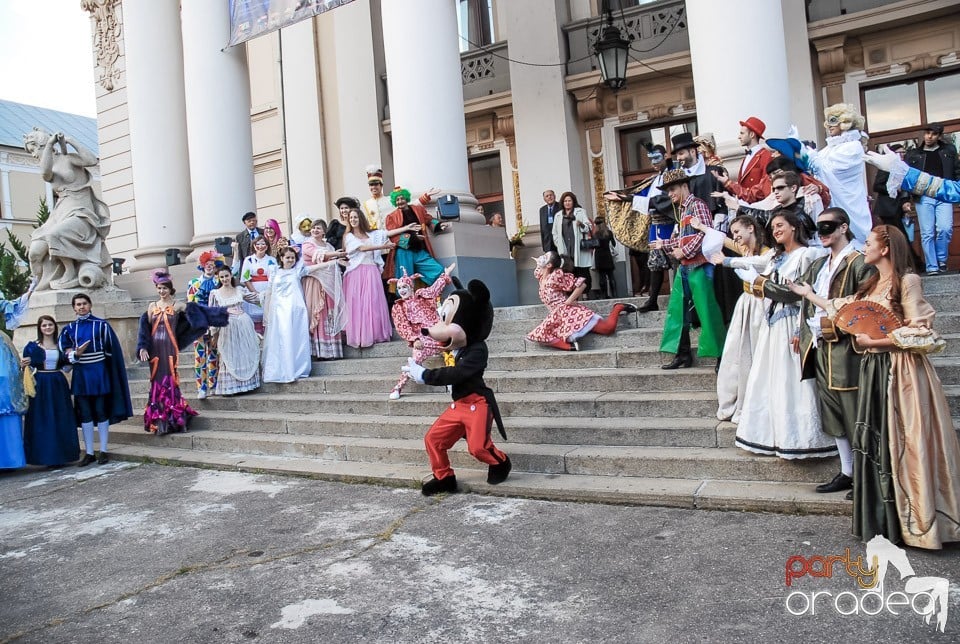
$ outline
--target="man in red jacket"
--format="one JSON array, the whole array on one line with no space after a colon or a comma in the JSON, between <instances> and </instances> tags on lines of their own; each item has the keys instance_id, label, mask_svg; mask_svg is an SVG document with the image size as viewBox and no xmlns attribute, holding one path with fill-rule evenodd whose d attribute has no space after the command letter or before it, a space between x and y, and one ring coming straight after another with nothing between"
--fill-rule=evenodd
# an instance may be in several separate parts
<instances>
[{"instance_id":1,"label":"man in red jacket","mask_svg":"<svg viewBox=\"0 0 960 644\"><path fill-rule=\"evenodd\" d=\"M738 139L741 145L745 147L747 152L741 164L737 180L733 182L728 176L713 172L727 191L744 201L751 204L760 201L770 194L771 190L770 182L766 172L766 168L772 157L770 152L761 142L765 129L765 124L759 118L752 116L740 122L740 129Z\"/></svg>"}]
</instances>

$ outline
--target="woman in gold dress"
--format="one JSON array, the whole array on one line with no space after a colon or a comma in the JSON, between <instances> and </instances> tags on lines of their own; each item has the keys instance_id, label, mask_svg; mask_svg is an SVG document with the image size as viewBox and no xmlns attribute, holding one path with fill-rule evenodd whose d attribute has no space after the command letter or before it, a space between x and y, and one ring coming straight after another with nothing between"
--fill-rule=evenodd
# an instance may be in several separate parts
<instances>
[{"instance_id":1,"label":"woman in gold dress","mask_svg":"<svg viewBox=\"0 0 960 644\"><path fill-rule=\"evenodd\" d=\"M883 225L873 228L864 247L865 262L875 265L879 272L864 282L857 295L828 302L814 295L808 285L796 285L795 291L833 314L848 302L860 299L879 303L894 313L909 331L897 330L878 340L862 333L855 336L856 345L865 352L860 371L857 423L852 441L855 458L853 501L853 533L865 542L879 534L893 542L926 549L940 549L945 542L960 541L960 447L939 377L922 346L910 348L907 335L922 336L930 329L936 312L924 298L920 277L912 271L912 257L904 234L892 226Z\"/></svg>"}]
</instances>

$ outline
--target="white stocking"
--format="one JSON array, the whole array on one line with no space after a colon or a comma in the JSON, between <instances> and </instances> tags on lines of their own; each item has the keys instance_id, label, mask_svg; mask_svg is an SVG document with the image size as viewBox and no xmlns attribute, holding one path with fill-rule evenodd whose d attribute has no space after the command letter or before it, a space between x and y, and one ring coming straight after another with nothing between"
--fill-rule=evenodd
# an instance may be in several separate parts
<instances>
[{"instance_id":1,"label":"white stocking","mask_svg":"<svg viewBox=\"0 0 960 644\"><path fill-rule=\"evenodd\" d=\"M108 420L99 422L97 427L99 436L100 450L102 452L107 452L108 437L110 424ZM92 431L91 433L91 440L92 438Z\"/></svg>"},{"instance_id":2,"label":"white stocking","mask_svg":"<svg viewBox=\"0 0 960 644\"><path fill-rule=\"evenodd\" d=\"M839 454L841 462L841 472L845 475L852 478L853 472L853 455L851 446L849 440L846 438L837 438L835 439Z\"/></svg>"},{"instance_id":3,"label":"white stocking","mask_svg":"<svg viewBox=\"0 0 960 644\"><path fill-rule=\"evenodd\" d=\"M87 454L93 455L94 451L94 422L83 422L81 425L85 448Z\"/></svg>"}]
</instances>

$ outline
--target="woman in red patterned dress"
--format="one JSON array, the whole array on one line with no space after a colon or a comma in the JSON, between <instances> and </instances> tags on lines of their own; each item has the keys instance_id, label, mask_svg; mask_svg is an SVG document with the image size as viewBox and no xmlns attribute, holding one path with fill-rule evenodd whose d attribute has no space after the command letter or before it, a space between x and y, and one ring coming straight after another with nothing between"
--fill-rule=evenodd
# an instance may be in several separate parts
<instances>
[{"instance_id":1,"label":"woman in red patterned dress","mask_svg":"<svg viewBox=\"0 0 960 644\"><path fill-rule=\"evenodd\" d=\"M537 267L534 273L539 282L539 293L541 300L548 308L549 312L545 320L526 336L529 340L564 350L579 350L577 340L592 332L602 335L612 335L616 330L618 316L622 313L636 311L636 307L627 303L615 303L608 317L602 318L591 309L577 302L587 287L584 277L577 277L567 270L572 266L572 259L568 257L561 258L556 252L551 251L536 259Z\"/></svg>"}]
</instances>

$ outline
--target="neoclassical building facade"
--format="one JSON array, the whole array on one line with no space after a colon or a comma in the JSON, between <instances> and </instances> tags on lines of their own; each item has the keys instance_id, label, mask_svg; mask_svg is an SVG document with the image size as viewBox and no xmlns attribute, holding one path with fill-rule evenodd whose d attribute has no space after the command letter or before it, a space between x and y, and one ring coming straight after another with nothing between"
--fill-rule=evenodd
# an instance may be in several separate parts
<instances>
[{"instance_id":1,"label":"neoclassical building facade","mask_svg":"<svg viewBox=\"0 0 960 644\"><path fill-rule=\"evenodd\" d=\"M460 196L464 217L438 245L438 255L457 260L461 270L498 283L498 304L535 301L528 265L510 259L502 230L489 228L473 211L476 203L504 215L508 235L527 225L527 247L536 246L542 190L573 191L592 215L603 210L602 193L648 174L643 145L666 142L678 131L713 132L720 151L735 172L742 152L736 144L739 120L753 114L766 121L768 136L781 136L795 123L804 138L823 141L822 107L837 102L854 103L864 114L874 143L917 139L926 123L943 122L948 133L960 130L960 13L955 0L737 0L612 0L614 24L632 40L627 86L615 93L603 85L592 50L602 24L601 0L360 0L229 49L227 0L88 0L98 74L97 100L102 192L115 220L108 244L112 253L126 257L133 273L120 279L136 292L137 273L162 263L166 248L177 247L186 255L240 229L240 216L250 209L285 226L299 213L328 218L339 195L367 196L365 166L381 165L387 186L402 184L416 193L432 187Z\"/></svg>"}]
</instances>

